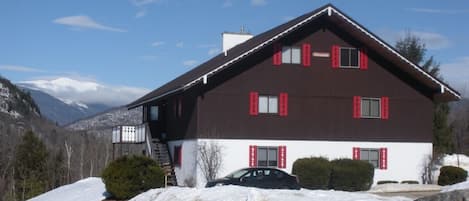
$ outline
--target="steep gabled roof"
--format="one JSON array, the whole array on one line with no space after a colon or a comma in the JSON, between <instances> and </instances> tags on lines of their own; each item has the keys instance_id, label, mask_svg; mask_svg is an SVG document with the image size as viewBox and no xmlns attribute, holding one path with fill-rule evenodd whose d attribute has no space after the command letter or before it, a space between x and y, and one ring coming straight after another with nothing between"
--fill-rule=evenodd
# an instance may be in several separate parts
<instances>
[{"instance_id":1,"label":"steep gabled roof","mask_svg":"<svg viewBox=\"0 0 469 201\"><path fill-rule=\"evenodd\" d=\"M326 15L334 17L336 24L342 28L349 30L351 34L359 38L372 49L380 49L386 51L387 57L395 61L397 66L430 88L442 94L443 99L447 101L452 100L457 100L461 98L459 93L440 80L432 76L426 72L420 67L403 56L391 46L330 4L324 6L294 19L256 36L230 49L225 53L220 54L200 65L151 92L131 103L126 107L133 108L152 101L158 100L172 94L189 89L191 87L214 75L224 69L230 67L235 63L248 56L275 42L284 36L300 28L309 22L321 16Z\"/></svg>"}]
</instances>

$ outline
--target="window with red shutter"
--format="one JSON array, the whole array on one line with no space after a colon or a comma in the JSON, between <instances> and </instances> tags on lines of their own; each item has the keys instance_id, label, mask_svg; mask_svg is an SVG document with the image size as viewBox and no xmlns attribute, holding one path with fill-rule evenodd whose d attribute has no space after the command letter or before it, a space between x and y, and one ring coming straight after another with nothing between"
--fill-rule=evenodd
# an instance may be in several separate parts
<instances>
[{"instance_id":1,"label":"window with red shutter","mask_svg":"<svg viewBox=\"0 0 469 201\"><path fill-rule=\"evenodd\" d=\"M379 158L380 162L379 163L379 169L381 169L385 170L389 167L387 165L388 161L388 157L387 148L380 148L379 155L380 155Z\"/></svg>"},{"instance_id":2,"label":"window with red shutter","mask_svg":"<svg viewBox=\"0 0 469 201\"><path fill-rule=\"evenodd\" d=\"M381 118L385 120L389 119L389 98L387 97L381 97Z\"/></svg>"},{"instance_id":3,"label":"window with red shutter","mask_svg":"<svg viewBox=\"0 0 469 201\"><path fill-rule=\"evenodd\" d=\"M280 93L279 98L279 115L282 116L287 116L288 114L288 94L286 93Z\"/></svg>"},{"instance_id":4,"label":"window with red shutter","mask_svg":"<svg viewBox=\"0 0 469 201\"><path fill-rule=\"evenodd\" d=\"M360 69L363 70L367 70L368 68L368 59L367 50L365 48L361 48L360 51Z\"/></svg>"},{"instance_id":5,"label":"window with red shutter","mask_svg":"<svg viewBox=\"0 0 469 201\"><path fill-rule=\"evenodd\" d=\"M307 43L306 43L302 45L302 62L303 66L308 67L311 65L311 45Z\"/></svg>"},{"instance_id":6,"label":"window with red shutter","mask_svg":"<svg viewBox=\"0 0 469 201\"><path fill-rule=\"evenodd\" d=\"M353 160L360 160L360 148L356 147L353 147Z\"/></svg>"},{"instance_id":7,"label":"window with red shutter","mask_svg":"<svg viewBox=\"0 0 469 201\"><path fill-rule=\"evenodd\" d=\"M331 48L331 64L332 68L339 68L339 63L340 63L339 61L340 57L339 53L340 49L338 45L333 45Z\"/></svg>"},{"instance_id":8,"label":"window with red shutter","mask_svg":"<svg viewBox=\"0 0 469 201\"><path fill-rule=\"evenodd\" d=\"M282 61L282 47L279 43L273 45L273 65L281 65Z\"/></svg>"},{"instance_id":9,"label":"window with red shutter","mask_svg":"<svg viewBox=\"0 0 469 201\"><path fill-rule=\"evenodd\" d=\"M279 146L278 149L278 168L286 168L286 146Z\"/></svg>"},{"instance_id":10,"label":"window with red shutter","mask_svg":"<svg viewBox=\"0 0 469 201\"><path fill-rule=\"evenodd\" d=\"M249 107L249 114L253 116L259 115L258 114L258 92L250 92Z\"/></svg>"},{"instance_id":11,"label":"window with red shutter","mask_svg":"<svg viewBox=\"0 0 469 201\"><path fill-rule=\"evenodd\" d=\"M355 119L361 118L361 97L359 96L354 96L353 99L353 118L357 118Z\"/></svg>"}]
</instances>

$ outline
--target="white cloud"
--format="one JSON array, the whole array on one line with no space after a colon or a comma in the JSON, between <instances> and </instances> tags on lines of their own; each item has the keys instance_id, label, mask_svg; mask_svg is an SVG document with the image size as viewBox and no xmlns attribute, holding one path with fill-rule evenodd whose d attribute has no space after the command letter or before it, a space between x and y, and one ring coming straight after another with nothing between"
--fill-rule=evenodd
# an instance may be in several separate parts
<instances>
[{"instance_id":1,"label":"white cloud","mask_svg":"<svg viewBox=\"0 0 469 201\"><path fill-rule=\"evenodd\" d=\"M431 50L435 50L442 49L449 47L451 44L450 40L445 36L438 33L421 31L410 31L410 33L420 38L425 44L427 49ZM401 38L405 37L408 33L409 31L403 31L383 30L378 31L378 32L381 37L390 44L393 45Z\"/></svg>"},{"instance_id":2,"label":"white cloud","mask_svg":"<svg viewBox=\"0 0 469 201\"><path fill-rule=\"evenodd\" d=\"M41 72L45 72L45 71L35 68L28 67L24 66L12 65L0 65L0 70L9 71L19 72L34 73Z\"/></svg>"},{"instance_id":3,"label":"white cloud","mask_svg":"<svg viewBox=\"0 0 469 201\"><path fill-rule=\"evenodd\" d=\"M460 92L467 95L469 95L469 82L469 56L465 56L454 60L448 63L445 63L441 64L440 69L443 78L456 88L463 91Z\"/></svg>"},{"instance_id":4,"label":"white cloud","mask_svg":"<svg viewBox=\"0 0 469 201\"><path fill-rule=\"evenodd\" d=\"M151 46L158 47L163 45L166 43L163 41L157 41L153 43L152 42Z\"/></svg>"},{"instance_id":5,"label":"white cloud","mask_svg":"<svg viewBox=\"0 0 469 201\"><path fill-rule=\"evenodd\" d=\"M181 41L176 43L176 47L180 48L184 47L184 42Z\"/></svg>"},{"instance_id":6,"label":"white cloud","mask_svg":"<svg viewBox=\"0 0 469 201\"><path fill-rule=\"evenodd\" d=\"M20 82L20 84L24 84L43 91L62 100L68 100L85 103L101 103L113 106L128 104L129 103L149 92L150 90L143 88L124 86L114 86L102 84L92 81L79 80L66 77L60 77L53 79L47 79L27 81Z\"/></svg>"},{"instance_id":7,"label":"white cloud","mask_svg":"<svg viewBox=\"0 0 469 201\"><path fill-rule=\"evenodd\" d=\"M186 60L185 62L184 60L182 64L185 66L191 67L196 65L198 62L197 60Z\"/></svg>"},{"instance_id":8,"label":"white cloud","mask_svg":"<svg viewBox=\"0 0 469 201\"><path fill-rule=\"evenodd\" d=\"M251 0L251 5L256 6L263 6L267 4L267 1L265 0Z\"/></svg>"},{"instance_id":9,"label":"white cloud","mask_svg":"<svg viewBox=\"0 0 469 201\"><path fill-rule=\"evenodd\" d=\"M137 18L141 18L145 16L146 16L146 10L141 10L137 12L135 16Z\"/></svg>"},{"instance_id":10,"label":"white cloud","mask_svg":"<svg viewBox=\"0 0 469 201\"><path fill-rule=\"evenodd\" d=\"M215 55L219 53L220 53L220 48L214 47L215 48L210 48L208 51L208 55L211 56Z\"/></svg>"},{"instance_id":11,"label":"white cloud","mask_svg":"<svg viewBox=\"0 0 469 201\"><path fill-rule=\"evenodd\" d=\"M154 3L159 2L159 0L131 0L132 3L136 6L142 6Z\"/></svg>"},{"instance_id":12,"label":"white cloud","mask_svg":"<svg viewBox=\"0 0 469 201\"><path fill-rule=\"evenodd\" d=\"M104 25L103 25L95 21L91 18L87 16L83 15L80 15L76 16L70 16L59 18L53 20L54 23L59 24L66 25L74 28L87 29L92 29L109 31L120 32L128 32L125 30Z\"/></svg>"},{"instance_id":13,"label":"white cloud","mask_svg":"<svg viewBox=\"0 0 469 201\"><path fill-rule=\"evenodd\" d=\"M423 8L410 8L407 10L410 10L416 12L422 13L439 14L456 14L465 13L469 13L469 9L463 9L459 10L455 9L451 10L443 9Z\"/></svg>"},{"instance_id":14,"label":"white cloud","mask_svg":"<svg viewBox=\"0 0 469 201\"><path fill-rule=\"evenodd\" d=\"M223 3L222 7L225 8L232 7L233 5L232 1L230 0L225 0Z\"/></svg>"}]
</instances>

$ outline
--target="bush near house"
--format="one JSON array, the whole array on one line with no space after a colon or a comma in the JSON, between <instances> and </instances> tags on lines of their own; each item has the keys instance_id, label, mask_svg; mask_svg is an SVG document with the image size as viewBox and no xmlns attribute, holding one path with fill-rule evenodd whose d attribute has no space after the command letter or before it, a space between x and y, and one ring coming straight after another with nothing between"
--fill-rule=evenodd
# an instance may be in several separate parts
<instances>
[{"instance_id":1,"label":"bush near house","mask_svg":"<svg viewBox=\"0 0 469 201\"><path fill-rule=\"evenodd\" d=\"M147 157L141 156L124 156L110 163L104 170L102 174L102 178L108 192L116 199L128 199L133 197L152 188L164 187L164 171L159 167L155 161Z\"/></svg>"},{"instance_id":2,"label":"bush near house","mask_svg":"<svg viewBox=\"0 0 469 201\"><path fill-rule=\"evenodd\" d=\"M374 172L374 166L365 161L346 159L338 159L330 162L325 158L313 158L302 158L295 161L291 172L298 177L300 185L304 188L313 189L331 189L347 191L359 191L368 190L371 186L373 182Z\"/></svg>"},{"instance_id":3,"label":"bush near house","mask_svg":"<svg viewBox=\"0 0 469 201\"><path fill-rule=\"evenodd\" d=\"M298 177L300 186L303 188L312 189L328 189L331 172L332 168L330 163L327 158L317 157L312 157L310 158L303 158L299 159L294 162L292 170L292 174L296 175Z\"/></svg>"},{"instance_id":4,"label":"bush near house","mask_svg":"<svg viewBox=\"0 0 469 201\"><path fill-rule=\"evenodd\" d=\"M331 177L329 185L331 189L337 190L350 191L362 191L370 189L373 182L374 172L374 167L369 163L365 161L346 159L339 159L331 161L332 166L332 170Z\"/></svg>"},{"instance_id":5,"label":"bush near house","mask_svg":"<svg viewBox=\"0 0 469 201\"><path fill-rule=\"evenodd\" d=\"M440 174L438 178L438 185L443 185L441 186L456 184L454 183L459 183L467 180L467 171L461 168L453 166L442 166L440 170Z\"/></svg>"}]
</instances>

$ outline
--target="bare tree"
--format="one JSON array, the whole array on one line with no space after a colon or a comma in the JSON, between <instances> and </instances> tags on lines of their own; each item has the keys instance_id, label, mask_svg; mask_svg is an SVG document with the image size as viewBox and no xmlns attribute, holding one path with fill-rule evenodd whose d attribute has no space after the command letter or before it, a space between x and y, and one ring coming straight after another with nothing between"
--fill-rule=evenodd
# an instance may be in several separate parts
<instances>
[{"instance_id":1,"label":"bare tree","mask_svg":"<svg viewBox=\"0 0 469 201\"><path fill-rule=\"evenodd\" d=\"M432 155L427 155L424 159L423 163L423 167L421 175L421 179L423 184L435 184L433 172L437 170L437 167L440 163L441 165L441 157Z\"/></svg>"},{"instance_id":2,"label":"bare tree","mask_svg":"<svg viewBox=\"0 0 469 201\"><path fill-rule=\"evenodd\" d=\"M72 149L71 145L69 145L68 146L67 141L65 141L65 148L67 156L67 183L70 183L71 181L71 163Z\"/></svg>"},{"instance_id":3,"label":"bare tree","mask_svg":"<svg viewBox=\"0 0 469 201\"><path fill-rule=\"evenodd\" d=\"M200 167L205 178L207 182L216 178L219 171L221 169L223 160L222 159L222 146L215 142L206 143L208 142L203 142L199 144L198 149L198 155L199 159L197 161L198 166Z\"/></svg>"}]
</instances>

